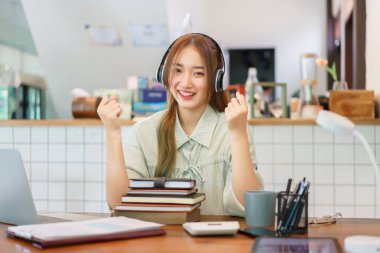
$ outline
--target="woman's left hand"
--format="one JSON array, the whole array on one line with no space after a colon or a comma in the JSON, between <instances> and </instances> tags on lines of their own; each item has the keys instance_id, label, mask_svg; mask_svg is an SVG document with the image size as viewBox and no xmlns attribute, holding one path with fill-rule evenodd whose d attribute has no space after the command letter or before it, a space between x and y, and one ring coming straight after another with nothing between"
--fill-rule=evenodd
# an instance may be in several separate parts
<instances>
[{"instance_id":1,"label":"woman's left hand","mask_svg":"<svg viewBox=\"0 0 380 253\"><path fill-rule=\"evenodd\" d=\"M246 100L244 96L237 92L236 94L236 98L232 98L228 105L225 109L225 113L228 125L229 130L233 133L235 134L246 133L247 121L247 113L248 109Z\"/></svg>"}]
</instances>

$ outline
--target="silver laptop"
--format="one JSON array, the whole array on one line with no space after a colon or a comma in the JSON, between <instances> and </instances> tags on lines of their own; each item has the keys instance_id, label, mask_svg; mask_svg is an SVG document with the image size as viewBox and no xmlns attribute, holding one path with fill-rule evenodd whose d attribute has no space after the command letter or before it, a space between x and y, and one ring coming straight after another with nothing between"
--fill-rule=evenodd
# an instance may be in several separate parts
<instances>
[{"instance_id":1,"label":"silver laptop","mask_svg":"<svg viewBox=\"0 0 380 253\"><path fill-rule=\"evenodd\" d=\"M5 223L15 225L23 225L41 223L46 223L59 222L73 220L84 220L93 219L98 217L89 215L64 213L47 213L43 215L38 215L35 207L31 191L23 163L20 153L16 150L4 149L0 149L0 223Z\"/></svg>"},{"instance_id":2,"label":"silver laptop","mask_svg":"<svg viewBox=\"0 0 380 253\"><path fill-rule=\"evenodd\" d=\"M0 149L0 222L5 223L18 225L33 224L39 223L36 210L33 200L32 195L22 160L20 153L16 150Z\"/></svg>"}]
</instances>

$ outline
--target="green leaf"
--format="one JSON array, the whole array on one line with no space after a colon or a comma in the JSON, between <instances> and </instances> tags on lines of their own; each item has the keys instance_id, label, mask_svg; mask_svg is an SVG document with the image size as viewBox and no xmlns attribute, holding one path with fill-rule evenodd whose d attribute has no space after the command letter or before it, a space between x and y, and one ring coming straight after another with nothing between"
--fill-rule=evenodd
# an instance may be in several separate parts
<instances>
[{"instance_id":1,"label":"green leaf","mask_svg":"<svg viewBox=\"0 0 380 253\"><path fill-rule=\"evenodd\" d=\"M332 67L326 67L326 69L333 79L335 81L337 81L336 65L335 61L332 65Z\"/></svg>"},{"instance_id":2,"label":"green leaf","mask_svg":"<svg viewBox=\"0 0 380 253\"><path fill-rule=\"evenodd\" d=\"M336 68L336 64L337 63L333 62L332 67L332 73L331 74L334 81L337 81L337 75Z\"/></svg>"}]
</instances>

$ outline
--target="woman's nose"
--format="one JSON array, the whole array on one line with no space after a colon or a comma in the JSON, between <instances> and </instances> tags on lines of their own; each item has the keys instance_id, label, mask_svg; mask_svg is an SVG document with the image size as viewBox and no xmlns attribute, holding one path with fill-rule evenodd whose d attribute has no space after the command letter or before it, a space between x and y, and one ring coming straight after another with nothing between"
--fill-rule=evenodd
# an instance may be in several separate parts
<instances>
[{"instance_id":1,"label":"woman's nose","mask_svg":"<svg viewBox=\"0 0 380 253\"><path fill-rule=\"evenodd\" d=\"M182 86L185 87L191 87L192 85L192 77L191 73L184 73L181 83Z\"/></svg>"}]
</instances>

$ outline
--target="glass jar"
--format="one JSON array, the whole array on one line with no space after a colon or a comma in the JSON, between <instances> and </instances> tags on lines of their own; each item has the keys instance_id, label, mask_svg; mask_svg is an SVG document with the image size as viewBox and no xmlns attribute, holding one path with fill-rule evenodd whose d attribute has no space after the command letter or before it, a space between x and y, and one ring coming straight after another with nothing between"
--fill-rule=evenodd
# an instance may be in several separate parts
<instances>
[{"instance_id":1,"label":"glass jar","mask_svg":"<svg viewBox=\"0 0 380 253\"><path fill-rule=\"evenodd\" d=\"M300 97L298 109L298 116L299 118L308 119L315 119L318 113L322 108L319 103L318 100L316 93L316 81L312 82L308 82L302 79L301 84L300 93Z\"/></svg>"},{"instance_id":2,"label":"glass jar","mask_svg":"<svg viewBox=\"0 0 380 253\"><path fill-rule=\"evenodd\" d=\"M316 78L316 66L315 61L318 57L317 54L311 53L305 53L301 54L300 63L301 70L300 93L300 99L297 112L299 118L315 119L321 107L319 104L317 95L316 90L317 83Z\"/></svg>"},{"instance_id":3,"label":"glass jar","mask_svg":"<svg viewBox=\"0 0 380 253\"><path fill-rule=\"evenodd\" d=\"M309 82L312 83L316 82L316 66L315 62L318 57L318 55L314 53L303 53L300 58L301 76L301 80L304 80Z\"/></svg>"},{"instance_id":4,"label":"glass jar","mask_svg":"<svg viewBox=\"0 0 380 253\"><path fill-rule=\"evenodd\" d=\"M333 90L348 90L348 86L346 81L334 81L333 86Z\"/></svg>"}]
</instances>

